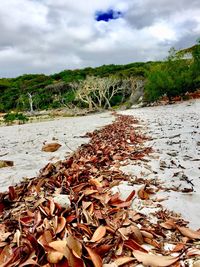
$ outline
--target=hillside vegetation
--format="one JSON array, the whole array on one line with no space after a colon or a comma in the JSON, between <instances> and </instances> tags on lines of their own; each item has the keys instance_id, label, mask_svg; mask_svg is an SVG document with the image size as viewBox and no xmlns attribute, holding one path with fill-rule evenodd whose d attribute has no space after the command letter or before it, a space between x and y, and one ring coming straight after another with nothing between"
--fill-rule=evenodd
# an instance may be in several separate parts
<instances>
[{"instance_id":1,"label":"hillside vegetation","mask_svg":"<svg viewBox=\"0 0 200 267\"><path fill-rule=\"evenodd\" d=\"M118 105L125 104L129 107L142 96L144 101L148 102L157 101L162 95L167 95L170 100L172 96L183 95L187 92L191 92L200 87L200 42L188 49L182 50L177 52L173 49L170 50L168 58L160 62L133 63L125 65L105 65L95 68L88 68L72 70L66 70L52 75L36 74L27 74L14 78L0 78L0 112L19 111L32 111L66 107L71 108L75 107L84 108L88 108L91 110L106 109Z\"/></svg>"}]
</instances>

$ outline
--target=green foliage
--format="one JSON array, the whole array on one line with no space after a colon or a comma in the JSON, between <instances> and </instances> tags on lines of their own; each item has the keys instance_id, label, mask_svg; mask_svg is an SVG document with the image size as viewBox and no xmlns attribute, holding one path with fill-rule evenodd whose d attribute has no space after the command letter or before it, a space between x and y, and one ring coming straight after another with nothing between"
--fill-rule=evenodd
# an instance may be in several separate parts
<instances>
[{"instance_id":1,"label":"green foliage","mask_svg":"<svg viewBox=\"0 0 200 267\"><path fill-rule=\"evenodd\" d=\"M15 121L17 121L21 124L22 122L23 124L28 121L27 115L26 117L24 114L20 113L7 113L3 118L5 123L10 124L11 124Z\"/></svg>"},{"instance_id":2,"label":"green foliage","mask_svg":"<svg viewBox=\"0 0 200 267\"><path fill-rule=\"evenodd\" d=\"M173 48L170 49L168 57L166 61L158 64L151 67L147 75L147 82L145 88L145 96L146 100L150 102L159 99L160 96L167 95L170 101L173 96L183 95L187 92L193 91L200 86L200 46L199 44L195 46L194 45L192 54L193 60L182 57L184 56L183 52L179 53Z\"/></svg>"}]
</instances>

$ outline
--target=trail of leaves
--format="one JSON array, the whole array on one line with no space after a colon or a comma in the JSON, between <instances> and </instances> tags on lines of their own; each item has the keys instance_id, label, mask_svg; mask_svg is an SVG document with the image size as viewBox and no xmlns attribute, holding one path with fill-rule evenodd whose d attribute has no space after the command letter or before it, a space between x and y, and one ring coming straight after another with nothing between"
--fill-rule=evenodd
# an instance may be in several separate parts
<instances>
[{"instance_id":1,"label":"trail of leaves","mask_svg":"<svg viewBox=\"0 0 200 267\"><path fill-rule=\"evenodd\" d=\"M151 189L151 182L146 182L137 193L133 190L126 200L122 200L119 193L112 193L111 188L123 181L128 181L129 177L120 171L120 166L127 160L139 160L151 152L151 148L144 147L143 143L149 138L135 132L133 125L139 123L133 117L116 115L117 119L114 123L92 133L87 133L86 136L91 138L89 143L83 145L67 159L54 164L50 163L42 169L39 176L21 183L15 186L10 186L8 192L0 194L0 266L4 267L25 266L40 266L47 267L52 266L56 267L69 266L74 267L89 266L135 266L139 261L148 266L181 266L180 261L200 255L200 251L194 240L200 239L200 232L192 230L186 227L186 222L174 214L162 209L155 214L158 223L152 223L148 217L137 212L131 208L132 202L137 198L146 203L155 192ZM166 243L174 247L170 250L165 248ZM57 201L60 196L65 202ZM145 183L145 180L137 178L140 182ZM153 184L159 187L157 183Z\"/></svg>"}]
</instances>

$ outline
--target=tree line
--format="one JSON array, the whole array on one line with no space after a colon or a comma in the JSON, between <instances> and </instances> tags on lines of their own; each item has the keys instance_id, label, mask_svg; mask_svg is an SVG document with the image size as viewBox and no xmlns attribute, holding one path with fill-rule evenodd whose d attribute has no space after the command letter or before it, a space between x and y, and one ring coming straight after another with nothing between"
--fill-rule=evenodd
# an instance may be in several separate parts
<instances>
[{"instance_id":1,"label":"tree line","mask_svg":"<svg viewBox=\"0 0 200 267\"><path fill-rule=\"evenodd\" d=\"M140 97L143 96L143 100L147 102L156 101L165 94L170 99L174 96L183 95L187 92L193 91L200 87L200 41L197 44L187 49L177 51L173 48L169 51L169 55L166 60L155 62L140 62L123 65L105 65L95 68L88 68L72 70L66 70L52 75L36 74L27 74L14 78L0 78L0 112L19 111L31 111L66 107L71 108L75 106L87 108L91 110L104 109L123 104L129 106Z\"/></svg>"}]
</instances>

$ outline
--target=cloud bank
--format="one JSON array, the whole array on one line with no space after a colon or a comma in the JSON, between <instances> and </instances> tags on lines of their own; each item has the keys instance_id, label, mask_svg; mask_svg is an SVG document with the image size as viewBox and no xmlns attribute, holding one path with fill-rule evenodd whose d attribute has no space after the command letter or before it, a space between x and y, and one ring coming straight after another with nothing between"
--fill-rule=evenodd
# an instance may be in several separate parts
<instances>
[{"instance_id":1,"label":"cloud bank","mask_svg":"<svg viewBox=\"0 0 200 267\"><path fill-rule=\"evenodd\" d=\"M168 0L122 0L87 0L83 1L61 0L6 0L0 4L0 27L1 31L0 40L0 77L14 77L26 73L44 73L48 74L58 72L64 69L68 69L80 68L88 66L98 66L104 64L123 64L136 61L145 61L162 59L167 56L167 52L173 45L178 49L192 45L200 35L200 4L199 0L193 0L189 1L183 0L176 1Z\"/></svg>"}]
</instances>

